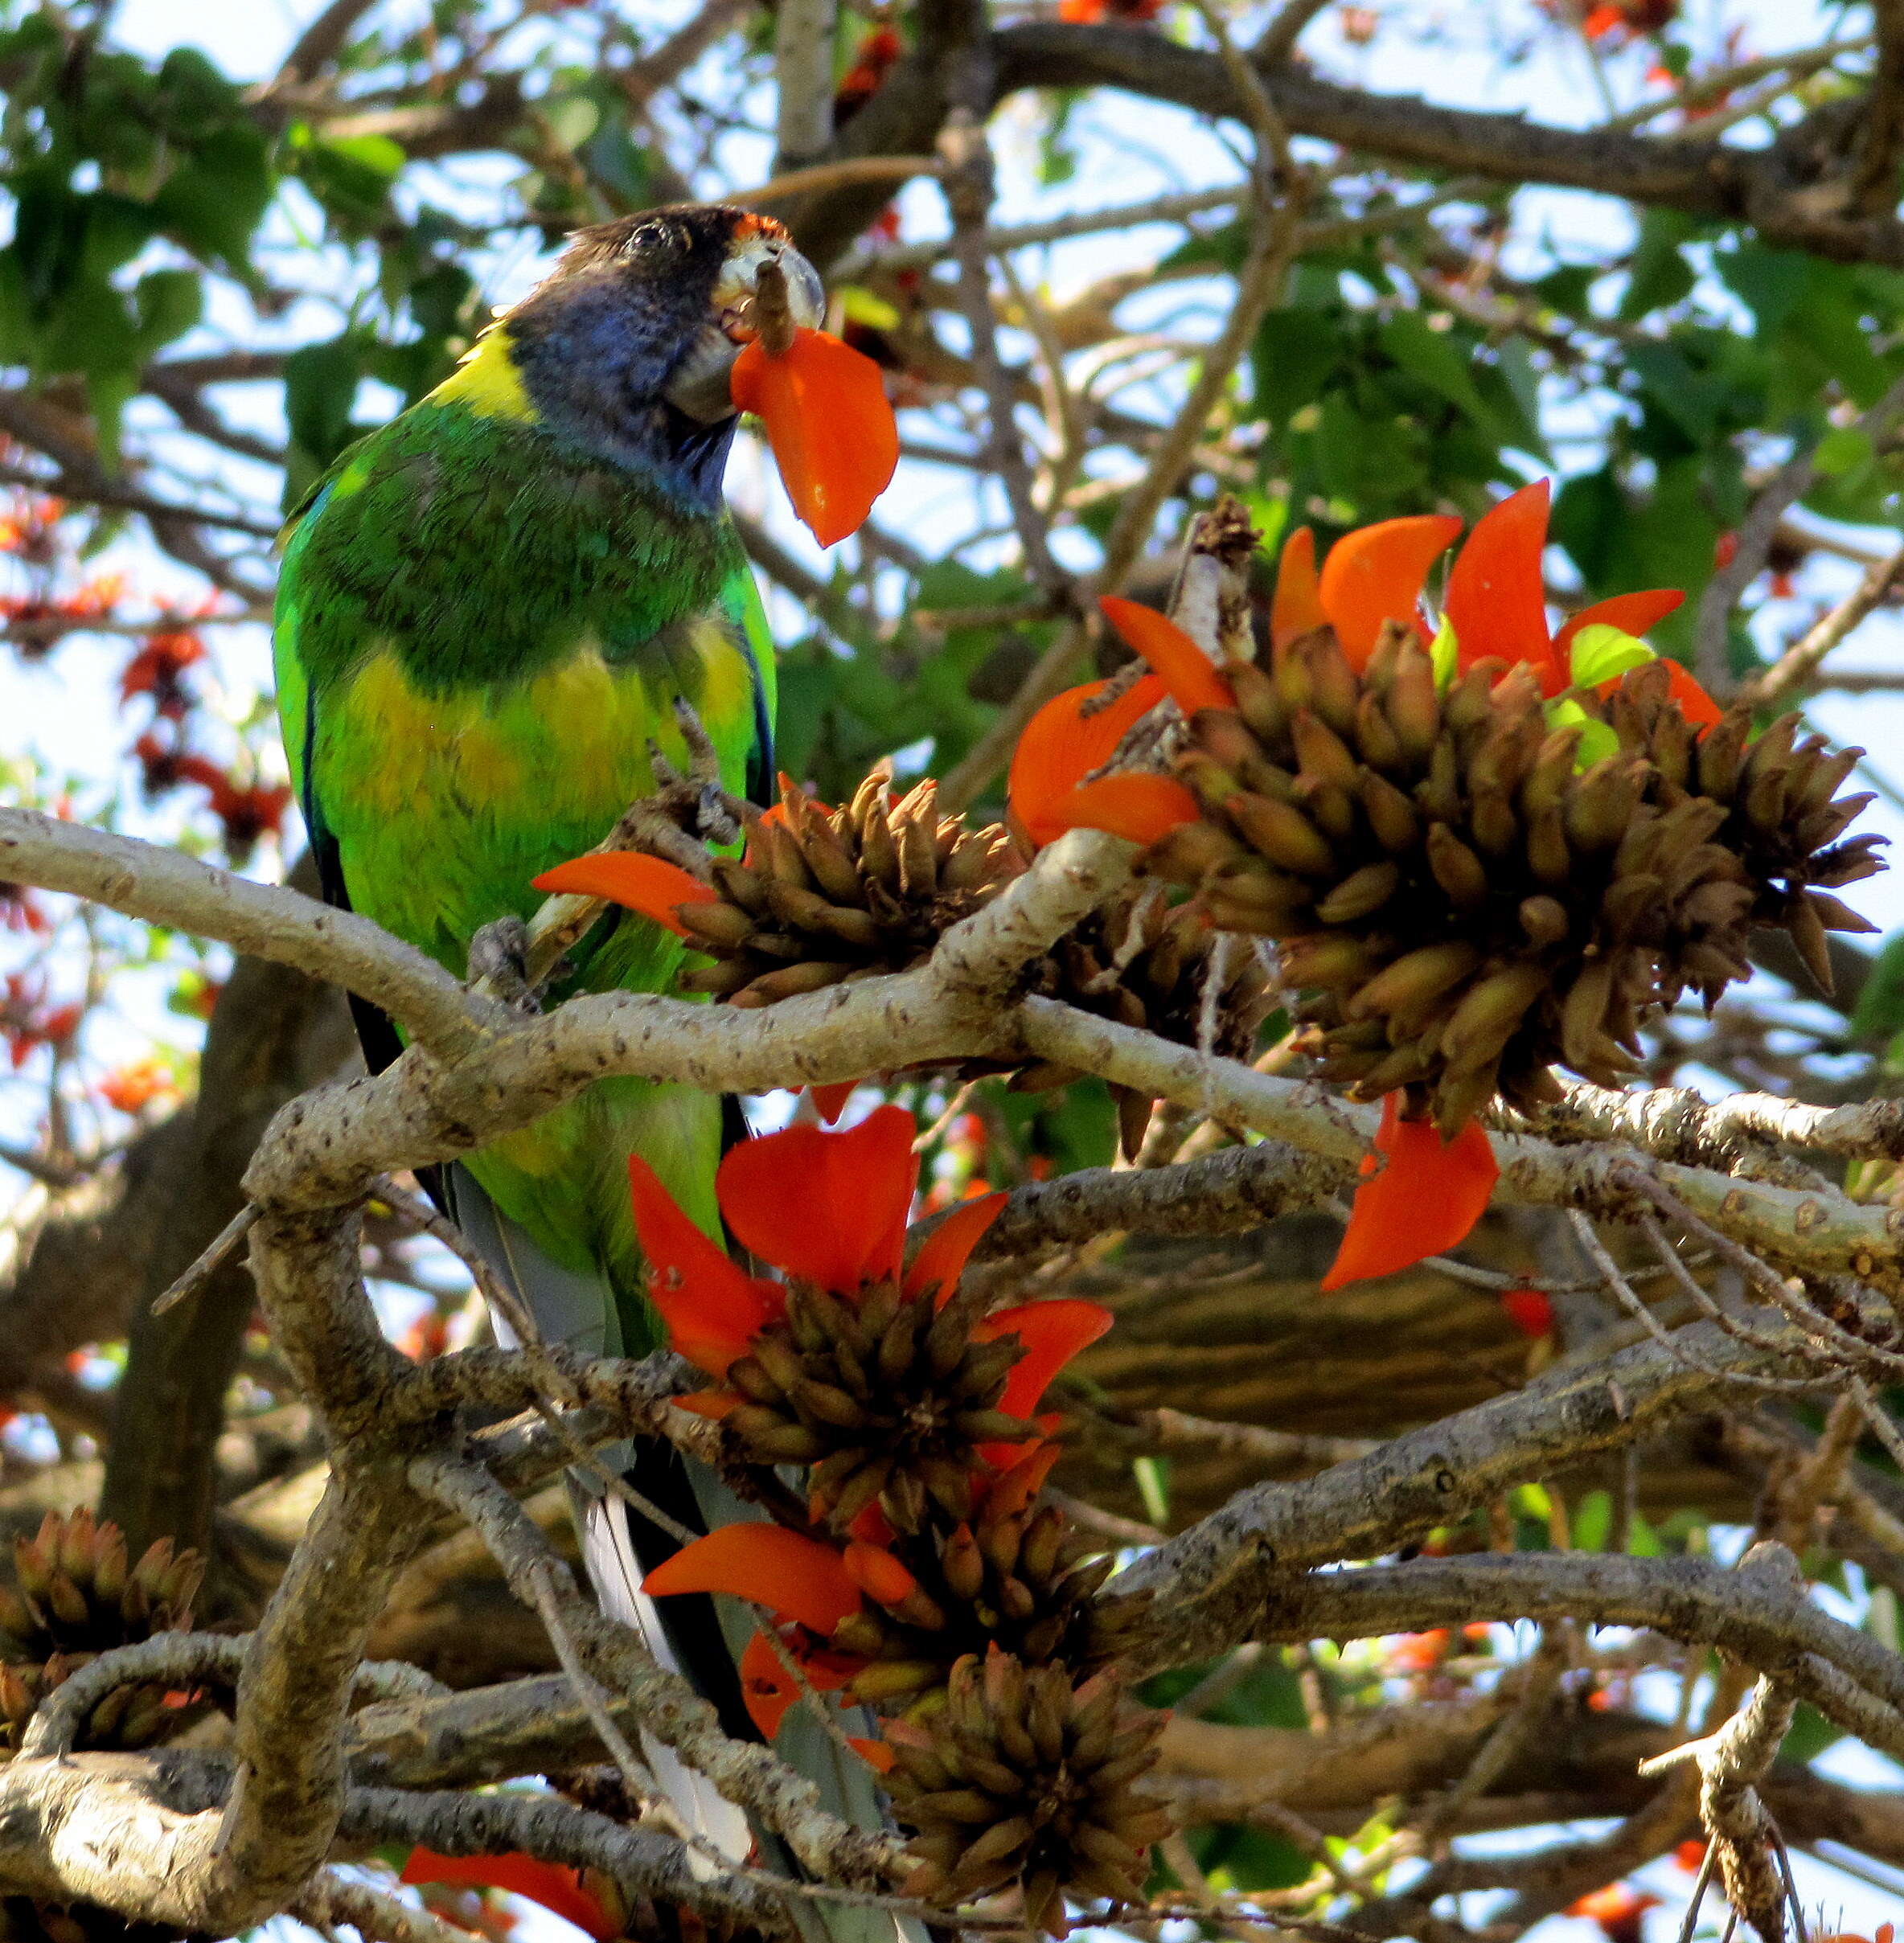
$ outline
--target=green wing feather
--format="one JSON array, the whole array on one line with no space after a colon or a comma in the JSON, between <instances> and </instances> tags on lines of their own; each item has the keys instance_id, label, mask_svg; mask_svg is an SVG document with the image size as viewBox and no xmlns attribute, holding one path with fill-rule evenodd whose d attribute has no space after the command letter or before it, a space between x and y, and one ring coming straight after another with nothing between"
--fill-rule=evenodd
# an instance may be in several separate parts
<instances>
[{"instance_id":1,"label":"green wing feather","mask_svg":"<svg viewBox=\"0 0 1904 1943\"><path fill-rule=\"evenodd\" d=\"M726 787L740 793L772 771L773 657L757 588L726 521L684 511L623 475L565 454L527 424L455 403L425 404L362 444L319 488L285 541L275 646L281 707L293 778L341 892L352 906L462 975L470 937L485 923L537 908L533 877L598 842L629 802L653 788L650 740L679 765L688 760L673 703L690 702L716 744ZM635 1348L651 1338L628 1209L626 1156L641 1150L698 1220L716 1227L712 1182L720 1141L719 1100L687 1089L614 1080L470 1158L469 1167L499 1207L564 1268L605 1269L621 1301L624 1340ZM682 961L679 941L644 920L607 920L577 953L568 990L667 990Z\"/></svg>"}]
</instances>

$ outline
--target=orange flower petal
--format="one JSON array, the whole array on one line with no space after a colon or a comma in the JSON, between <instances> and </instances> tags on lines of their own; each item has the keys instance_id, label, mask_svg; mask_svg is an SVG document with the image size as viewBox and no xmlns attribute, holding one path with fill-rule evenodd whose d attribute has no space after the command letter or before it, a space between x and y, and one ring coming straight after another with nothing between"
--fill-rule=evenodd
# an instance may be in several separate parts
<instances>
[{"instance_id":1,"label":"orange flower petal","mask_svg":"<svg viewBox=\"0 0 1904 1943\"><path fill-rule=\"evenodd\" d=\"M848 1736L846 1744L862 1757L876 1772L883 1774L889 1773L896 1764L896 1756L893 1749L883 1740Z\"/></svg>"},{"instance_id":2,"label":"orange flower petal","mask_svg":"<svg viewBox=\"0 0 1904 1943\"><path fill-rule=\"evenodd\" d=\"M1554 640L1557 656L1564 666L1574 638L1586 626L1606 624L1637 638L1643 638L1651 629L1682 605L1686 596L1674 589L1652 589L1616 596L1594 603L1566 619Z\"/></svg>"},{"instance_id":3,"label":"orange flower petal","mask_svg":"<svg viewBox=\"0 0 1904 1943\"><path fill-rule=\"evenodd\" d=\"M837 1552L829 1545L781 1527L749 1522L725 1526L689 1543L646 1575L643 1589L657 1597L697 1592L726 1593L756 1602L824 1636L860 1606L860 1596Z\"/></svg>"},{"instance_id":4,"label":"orange flower petal","mask_svg":"<svg viewBox=\"0 0 1904 1943\"><path fill-rule=\"evenodd\" d=\"M829 1126L836 1122L847 1104L859 1082L850 1080L842 1082L811 1085L807 1089L821 1117Z\"/></svg>"},{"instance_id":5,"label":"orange flower petal","mask_svg":"<svg viewBox=\"0 0 1904 1943\"><path fill-rule=\"evenodd\" d=\"M1464 670L1481 659L1496 656L1510 665L1529 662L1545 677L1556 660L1546 617L1541 560L1548 531L1551 483L1543 479L1518 490L1493 506L1475 524L1449 572L1445 607L1457 639L1459 666Z\"/></svg>"},{"instance_id":6,"label":"orange flower petal","mask_svg":"<svg viewBox=\"0 0 1904 1943\"><path fill-rule=\"evenodd\" d=\"M1111 1313L1097 1303L1067 1298L1034 1302L991 1314L974 1327L975 1338L988 1342L1007 1334L1016 1335L1025 1347L1025 1356L1011 1370L999 1408L1008 1414L1029 1418L1054 1377L1071 1359L1109 1330L1114 1321Z\"/></svg>"},{"instance_id":7,"label":"orange flower petal","mask_svg":"<svg viewBox=\"0 0 1904 1943\"><path fill-rule=\"evenodd\" d=\"M917 1125L909 1113L890 1105L880 1107L857 1125L841 1131L800 1125L735 1146L723 1158L717 1177L717 1195L731 1234L761 1259L839 1295L853 1295L866 1282L898 1277L906 1219L917 1183L917 1161L910 1150Z\"/></svg>"},{"instance_id":8,"label":"orange flower petal","mask_svg":"<svg viewBox=\"0 0 1904 1943\"><path fill-rule=\"evenodd\" d=\"M1140 604L1114 596L1104 596L1098 603L1106 619L1158 676L1187 717L1201 708L1234 709L1235 695L1198 644L1167 617Z\"/></svg>"},{"instance_id":9,"label":"orange flower petal","mask_svg":"<svg viewBox=\"0 0 1904 1943\"><path fill-rule=\"evenodd\" d=\"M405 1884L434 1884L499 1889L532 1900L604 1943L618 1936L620 1926L607 1915L599 1901L582 1887L579 1871L548 1863L520 1851L487 1856L451 1857L420 1846L413 1848L399 1879Z\"/></svg>"},{"instance_id":10,"label":"orange flower petal","mask_svg":"<svg viewBox=\"0 0 1904 1943\"><path fill-rule=\"evenodd\" d=\"M787 1711L802 1698L798 1684L781 1660L765 1631L755 1633L740 1658L738 1671L744 1702L753 1723L768 1744L773 1744Z\"/></svg>"},{"instance_id":11,"label":"orange flower petal","mask_svg":"<svg viewBox=\"0 0 1904 1943\"><path fill-rule=\"evenodd\" d=\"M1029 1446L1008 1446L1015 1453L1024 1453L1006 1467L987 1493L986 1517L992 1521L1011 1517L1026 1508L1040 1490L1062 1451L1056 1441L1044 1441Z\"/></svg>"},{"instance_id":12,"label":"orange flower petal","mask_svg":"<svg viewBox=\"0 0 1904 1943\"><path fill-rule=\"evenodd\" d=\"M1170 777L1144 771L1131 771L1105 777L1073 789L1060 811L1069 827L1094 829L1146 845L1155 842L1172 830L1200 818L1202 809L1189 790Z\"/></svg>"},{"instance_id":13,"label":"orange flower petal","mask_svg":"<svg viewBox=\"0 0 1904 1943\"><path fill-rule=\"evenodd\" d=\"M942 1307L954 1290L972 1248L1003 1208L1007 1196L1002 1190L962 1200L947 1214L921 1245L904 1277L904 1293L911 1297L936 1284L938 1290L935 1307Z\"/></svg>"},{"instance_id":14,"label":"orange flower petal","mask_svg":"<svg viewBox=\"0 0 1904 1943\"><path fill-rule=\"evenodd\" d=\"M854 1539L876 1545L889 1545L896 1534L876 1499L864 1508L847 1527L848 1534Z\"/></svg>"},{"instance_id":15,"label":"orange flower petal","mask_svg":"<svg viewBox=\"0 0 1904 1943\"><path fill-rule=\"evenodd\" d=\"M1668 670L1668 698L1678 703L1688 721L1703 731L1721 719L1724 711L1688 669L1669 656L1660 656L1660 659ZM1595 693L1608 697L1619 687L1621 678L1614 678L1598 685Z\"/></svg>"},{"instance_id":16,"label":"orange flower petal","mask_svg":"<svg viewBox=\"0 0 1904 1943\"><path fill-rule=\"evenodd\" d=\"M634 1217L648 1269L647 1293L660 1314L673 1347L711 1375L724 1376L729 1364L746 1349L747 1342L783 1306L784 1295L777 1285L751 1278L683 1211L646 1159L631 1154L628 1168Z\"/></svg>"},{"instance_id":17,"label":"orange flower petal","mask_svg":"<svg viewBox=\"0 0 1904 1943\"><path fill-rule=\"evenodd\" d=\"M1688 669L1672 658L1664 658L1669 673L1668 697L1677 703L1688 720L1697 726L1709 727L1721 719L1724 711Z\"/></svg>"},{"instance_id":18,"label":"orange flower petal","mask_svg":"<svg viewBox=\"0 0 1904 1943\"><path fill-rule=\"evenodd\" d=\"M1460 531L1462 522L1451 516L1422 515L1381 522L1347 534L1331 548L1321 571L1320 601L1352 666L1360 673L1372 653L1385 620L1409 625L1417 621L1421 592L1431 566Z\"/></svg>"},{"instance_id":19,"label":"orange flower petal","mask_svg":"<svg viewBox=\"0 0 1904 1943\"><path fill-rule=\"evenodd\" d=\"M731 1391L710 1389L691 1392L678 1394L671 1400L675 1406L689 1413L719 1421L740 1406L743 1398Z\"/></svg>"},{"instance_id":20,"label":"orange flower petal","mask_svg":"<svg viewBox=\"0 0 1904 1943\"><path fill-rule=\"evenodd\" d=\"M847 1575L864 1595L884 1605L897 1605L917 1590L918 1582L909 1569L888 1549L880 1545L856 1541L847 1546L842 1560Z\"/></svg>"},{"instance_id":21,"label":"orange flower petal","mask_svg":"<svg viewBox=\"0 0 1904 1943\"><path fill-rule=\"evenodd\" d=\"M1320 1287L1327 1292L1353 1281L1392 1274L1454 1247L1464 1239L1486 1208L1500 1170L1487 1133L1472 1120L1446 1144L1431 1121L1400 1119L1400 1093L1385 1097L1381 1121L1373 1144L1374 1154L1386 1159L1358 1187L1342 1244Z\"/></svg>"},{"instance_id":22,"label":"orange flower petal","mask_svg":"<svg viewBox=\"0 0 1904 1943\"><path fill-rule=\"evenodd\" d=\"M1272 646L1278 649L1304 633L1329 624L1323 603L1316 565L1315 535L1306 525L1291 534L1282 551L1271 609L1270 627Z\"/></svg>"},{"instance_id":23,"label":"orange flower petal","mask_svg":"<svg viewBox=\"0 0 1904 1943\"><path fill-rule=\"evenodd\" d=\"M589 854L564 863L533 879L532 887L546 894L571 893L603 898L631 908L684 938L691 936L674 914L680 904L716 900L713 890L676 865L642 852L609 851Z\"/></svg>"},{"instance_id":24,"label":"orange flower petal","mask_svg":"<svg viewBox=\"0 0 1904 1943\"><path fill-rule=\"evenodd\" d=\"M1020 826L1033 846L1042 846L1073 826L1062 814L1068 799L1081 779L1108 761L1131 728L1164 697L1163 683L1155 675L1145 675L1125 694L1094 713L1085 714L1085 706L1103 694L1110 683L1102 681L1068 690L1043 706L1027 725L1015 750L1007 785L1008 801Z\"/></svg>"},{"instance_id":25,"label":"orange flower petal","mask_svg":"<svg viewBox=\"0 0 1904 1943\"><path fill-rule=\"evenodd\" d=\"M794 511L823 546L832 545L857 530L892 479L898 457L897 428L880 368L872 359L825 333L802 327L785 355L770 356L758 339L744 346L733 367L729 388L736 406L760 416Z\"/></svg>"}]
</instances>

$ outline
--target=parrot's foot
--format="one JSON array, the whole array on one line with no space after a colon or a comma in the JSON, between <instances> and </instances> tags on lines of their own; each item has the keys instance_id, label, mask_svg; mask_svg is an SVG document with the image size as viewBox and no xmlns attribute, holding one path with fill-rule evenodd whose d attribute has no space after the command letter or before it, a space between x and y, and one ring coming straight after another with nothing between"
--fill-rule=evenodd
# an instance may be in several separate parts
<instances>
[{"instance_id":1,"label":"parrot's foot","mask_svg":"<svg viewBox=\"0 0 1904 1943\"><path fill-rule=\"evenodd\" d=\"M758 811L728 793L722 781L718 752L693 707L677 697L673 707L689 757L685 773L675 766L654 741L648 744L655 785L653 793L631 806L618 827L618 836L631 841L611 840L610 846L646 849L705 876L705 855L694 861L700 844L725 845L737 842Z\"/></svg>"},{"instance_id":2,"label":"parrot's foot","mask_svg":"<svg viewBox=\"0 0 1904 1943\"><path fill-rule=\"evenodd\" d=\"M540 1011L540 1002L527 977L530 938L527 927L520 917L510 914L479 928L471 938L468 957L468 981L472 986L482 984L499 1001L523 1013L533 1014Z\"/></svg>"}]
</instances>

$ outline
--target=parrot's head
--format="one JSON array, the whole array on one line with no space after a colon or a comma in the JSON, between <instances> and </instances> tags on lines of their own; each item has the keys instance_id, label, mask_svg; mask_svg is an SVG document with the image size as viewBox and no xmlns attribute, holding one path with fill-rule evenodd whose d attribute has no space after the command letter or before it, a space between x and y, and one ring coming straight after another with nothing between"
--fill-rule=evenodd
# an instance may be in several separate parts
<instances>
[{"instance_id":1,"label":"parrot's head","mask_svg":"<svg viewBox=\"0 0 1904 1943\"><path fill-rule=\"evenodd\" d=\"M552 273L502 319L511 357L541 425L602 458L650 473L678 495L708 506L716 502L737 416L729 394L729 375L741 347L754 335L753 315L761 268L771 263L781 268L794 322L815 327L824 312L821 279L778 221L724 205L679 205L618 219L577 232Z\"/></svg>"}]
</instances>

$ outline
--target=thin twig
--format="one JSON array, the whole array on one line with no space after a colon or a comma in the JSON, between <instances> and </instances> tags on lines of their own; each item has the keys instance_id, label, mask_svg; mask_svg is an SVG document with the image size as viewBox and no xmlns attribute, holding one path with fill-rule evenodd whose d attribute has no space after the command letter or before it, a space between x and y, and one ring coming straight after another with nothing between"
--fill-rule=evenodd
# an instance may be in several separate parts
<instances>
[{"instance_id":1,"label":"thin twig","mask_svg":"<svg viewBox=\"0 0 1904 1943\"><path fill-rule=\"evenodd\" d=\"M248 1203L236 1212L187 1269L153 1303L150 1314L162 1316L196 1294L208 1281L260 1217L261 1209Z\"/></svg>"}]
</instances>

